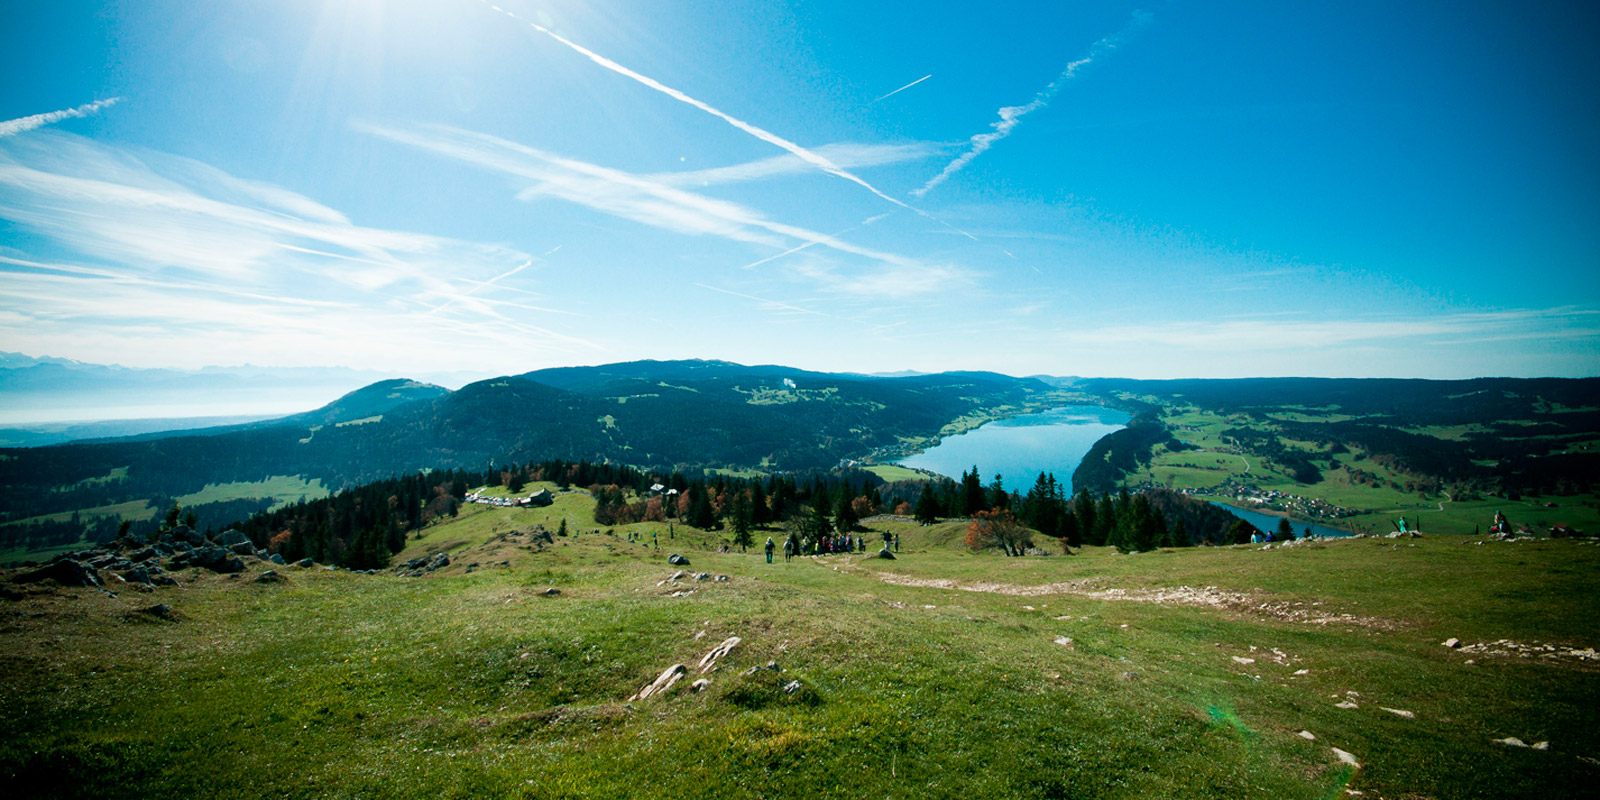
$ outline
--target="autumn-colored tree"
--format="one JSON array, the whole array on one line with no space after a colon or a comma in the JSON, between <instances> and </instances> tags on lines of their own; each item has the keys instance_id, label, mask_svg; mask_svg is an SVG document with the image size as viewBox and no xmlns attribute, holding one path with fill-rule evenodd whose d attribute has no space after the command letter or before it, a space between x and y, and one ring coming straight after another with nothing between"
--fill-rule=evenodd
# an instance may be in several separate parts
<instances>
[{"instance_id":1,"label":"autumn-colored tree","mask_svg":"<svg viewBox=\"0 0 1600 800\"><path fill-rule=\"evenodd\" d=\"M1009 509L997 509L975 512L966 534L965 543L971 550L980 551L989 547L999 547L1008 555L1021 555L1032 543L1032 531L1017 518Z\"/></svg>"},{"instance_id":2,"label":"autumn-colored tree","mask_svg":"<svg viewBox=\"0 0 1600 800\"><path fill-rule=\"evenodd\" d=\"M897 516L909 516L912 512L912 505L907 501L902 501L894 508L894 514Z\"/></svg>"},{"instance_id":3,"label":"autumn-colored tree","mask_svg":"<svg viewBox=\"0 0 1600 800\"><path fill-rule=\"evenodd\" d=\"M647 499L644 515L643 514L644 521L653 522L660 522L665 520L665 511L663 501L660 496L654 496Z\"/></svg>"},{"instance_id":4,"label":"autumn-colored tree","mask_svg":"<svg viewBox=\"0 0 1600 800\"><path fill-rule=\"evenodd\" d=\"M272 536L269 541L268 548L269 552L276 553L280 552L284 545L286 545L292 537L292 532L286 529Z\"/></svg>"},{"instance_id":5,"label":"autumn-colored tree","mask_svg":"<svg viewBox=\"0 0 1600 800\"><path fill-rule=\"evenodd\" d=\"M862 496L854 499L851 503L853 509L858 520L872 516L877 513L877 509L870 497Z\"/></svg>"}]
</instances>

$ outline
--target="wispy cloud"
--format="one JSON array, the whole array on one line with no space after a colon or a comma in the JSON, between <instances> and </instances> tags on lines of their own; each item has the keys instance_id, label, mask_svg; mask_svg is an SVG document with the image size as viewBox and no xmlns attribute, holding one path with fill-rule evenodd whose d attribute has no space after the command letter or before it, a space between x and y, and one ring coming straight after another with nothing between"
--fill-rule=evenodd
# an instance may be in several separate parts
<instances>
[{"instance_id":1,"label":"wispy cloud","mask_svg":"<svg viewBox=\"0 0 1600 800\"><path fill-rule=\"evenodd\" d=\"M201 163L157 152L124 150L56 131L9 141L0 150L0 218L34 234L51 257L12 250L0 260L0 312L16 322L0 323L0 335L11 341L49 342L35 348L52 352L95 352L79 346L92 338L109 353L135 347L140 363L155 354L218 351L211 363L236 363L241 352L278 364L288 357L315 364L336 357L371 365L374 353L435 353L437 361L501 363L506 354L599 349L595 344L533 323L545 311L504 297L527 289L504 285L539 261L514 248L354 224L339 212L282 187L240 178ZM352 342L372 346L365 355Z\"/></svg>"},{"instance_id":2,"label":"wispy cloud","mask_svg":"<svg viewBox=\"0 0 1600 800\"><path fill-rule=\"evenodd\" d=\"M1147 25L1151 17L1147 12L1136 11L1130 24L1117 33L1095 42L1087 55L1066 65L1058 77L1038 93L1026 105L1001 107L998 112L999 120L991 125L992 131L971 136L969 149L945 166L941 172L928 180L924 186L911 192L913 196L920 198L988 150L997 142L1009 136L1024 116L1047 106L1063 86L1077 76L1080 70L1113 51L1128 37Z\"/></svg>"},{"instance_id":3,"label":"wispy cloud","mask_svg":"<svg viewBox=\"0 0 1600 800\"><path fill-rule=\"evenodd\" d=\"M936 267L899 254L853 244L836 236L773 220L751 208L661 183L649 177L564 157L493 136L444 126L426 126L408 130L359 122L358 130L530 182L516 194L521 201L550 196L646 225L683 234L712 236L777 249L779 254L819 246L838 254L865 259L880 274L893 274L903 281L897 294L910 294L936 291L966 273L955 267ZM825 274L832 276L843 274L835 264ZM824 281L829 287L843 283L839 278Z\"/></svg>"},{"instance_id":4,"label":"wispy cloud","mask_svg":"<svg viewBox=\"0 0 1600 800\"><path fill-rule=\"evenodd\" d=\"M814 167L799 157L789 154L727 166L706 169L652 174L647 179L673 186L697 187L752 181L806 172L814 172ZM885 144L839 143L818 147L814 150L843 167L852 168L868 167L922 160L938 154L944 148L939 145L921 142L909 144Z\"/></svg>"},{"instance_id":5,"label":"wispy cloud","mask_svg":"<svg viewBox=\"0 0 1600 800\"><path fill-rule=\"evenodd\" d=\"M120 101L120 96L89 103L74 108L39 114L6 121L0 121L0 138L8 137L66 119L85 117Z\"/></svg>"},{"instance_id":6,"label":"wispy cloud","mask_svg":"<svg viewBox=\"0 0 1600 800\"><path fill-rule=\"evenodd\" d=\"M563 37L538 23L521 18L512 12L482 0L490 9L523 23L585 57L599 66L635 81L645 86L714 116L759 140L786 150L816 168L859 185L884 200L905 208L911 208L908 204L885 193L822 155L766 130L736 118L685 93L639 73Z\"/></svg>"},{"instance_id":7,"label":"wispy cloud","mask_svg":"<svg viewBox=\"0 0 1600 800\"><path fill-rule=\"evenodd\" d=\"M933 77L933 74L929 74L874 99L869 105L880 101L904 91L925 81Z\"/></svg>"}]
</instances>

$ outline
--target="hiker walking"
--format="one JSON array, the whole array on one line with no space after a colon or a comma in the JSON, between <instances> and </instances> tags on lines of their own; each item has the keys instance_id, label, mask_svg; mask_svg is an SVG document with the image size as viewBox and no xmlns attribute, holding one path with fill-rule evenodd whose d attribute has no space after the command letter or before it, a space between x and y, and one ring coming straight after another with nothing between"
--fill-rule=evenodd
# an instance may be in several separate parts
<instances>
[{"instance_id":1,"label":"hiker walking","mask_svg":"<svg viewBox=\"0 0 1600 800\"><path fill-rule=\"evenodd\" d=\"M766 540L764 548L765 549L766 561L768 564L772 563L775 545L770 535Z\"/></svg>"}]
</instances>

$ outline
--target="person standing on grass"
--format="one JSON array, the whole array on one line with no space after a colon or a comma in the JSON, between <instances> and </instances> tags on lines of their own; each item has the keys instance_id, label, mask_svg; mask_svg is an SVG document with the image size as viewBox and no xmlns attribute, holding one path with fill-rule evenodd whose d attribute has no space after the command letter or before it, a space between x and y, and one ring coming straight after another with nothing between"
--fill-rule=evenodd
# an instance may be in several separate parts
<instances>
[{"instance_id":1,"label":"person standing on grass","mask_svg":"<svg viewBox=\"0 0 1600 800\"><path fill-rule=\"evenodd\" d=\"M775 545L770 535L766 540L764 548L766 557L766 563L771 564L773 560L773 556Z\"/></svg>"},{"instance_id":2,"label":"person standing on grass","mask_svg":"<svg viewBox=\"0 0 1600 800\"><path fill-rule=\"evenodd\" d=\"M793 535L791 533L791 536L785 540L783 547L784 558L786 563L790 561L793 555L795 542Z\"/></svg>"}]
</instances>

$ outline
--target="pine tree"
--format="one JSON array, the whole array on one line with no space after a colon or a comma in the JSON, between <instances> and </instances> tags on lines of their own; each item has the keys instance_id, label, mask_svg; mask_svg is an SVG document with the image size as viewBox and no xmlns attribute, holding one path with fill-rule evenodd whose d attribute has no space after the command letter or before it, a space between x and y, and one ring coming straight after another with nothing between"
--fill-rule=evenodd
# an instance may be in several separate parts
<instances>
[{"instance_id":1,"label":"pine tree","mask_svg":"<svg viewBox=\"0 0 1600 800\"><path fill-rule=\"evenodd\" d=\"M742 491L735 491L732 498L729 516L734 533L734 544L738 545L742 550L746 550L753 541L751 536L752 520L752 505L748 492Z\"/></svg>"},{"instance_id":2,"label":"pine tree","mask_svg":"<svg viewBox=\"0 0 1600 800\"><path fill-rule=\"evenodd\" d=\"M935 495L932 483L924 483L921 495L914 510L914 520L922 524L931 524L936 521L940 511L938 502Z\"/></svg>"}]
</instances>

